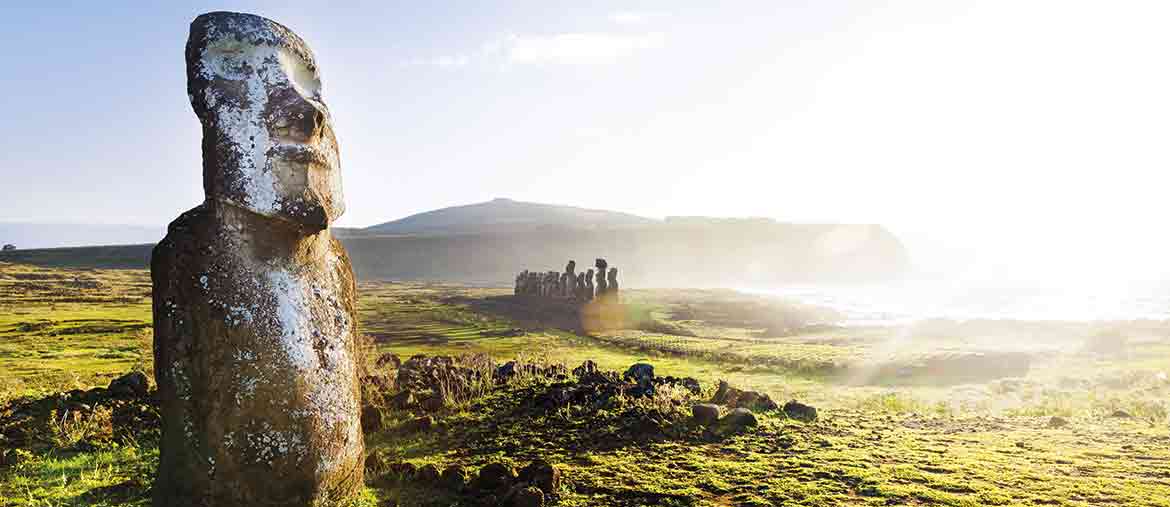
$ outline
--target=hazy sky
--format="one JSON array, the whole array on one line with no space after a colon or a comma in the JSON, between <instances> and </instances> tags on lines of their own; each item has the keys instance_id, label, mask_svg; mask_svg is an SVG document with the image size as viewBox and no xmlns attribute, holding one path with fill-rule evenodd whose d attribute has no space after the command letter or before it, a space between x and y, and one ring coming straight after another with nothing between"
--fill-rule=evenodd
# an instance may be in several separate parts
<instances>
[{"instance_id":1,"label":"hazy sky","mask_svg":"<svg viewBox=\"0 0 1170 507\"><path fill-rule=\"evenodd\" d=\"M340 141L348 211L339 225L364 226L439 207L502 197L612 209L647 215L767 216L782 220L880 223L891 227L921 259L947 252L995 258L992 269L1113 276L1161 267L1170 256L1167 238L1167 171L1170 167L1170 71L1165 54L1170 42L1170 2L984 1L770 1L755 2L368 2L140 3L86 2L64 7L0 7L0 91L9 120L0 123L2 183L0 220L162 224L201 201L199 127L186 97L183 52L189 21L201 12L226 9L257 13L279 21L303 36L315 50Z\"/></svg>"}]
</instances>

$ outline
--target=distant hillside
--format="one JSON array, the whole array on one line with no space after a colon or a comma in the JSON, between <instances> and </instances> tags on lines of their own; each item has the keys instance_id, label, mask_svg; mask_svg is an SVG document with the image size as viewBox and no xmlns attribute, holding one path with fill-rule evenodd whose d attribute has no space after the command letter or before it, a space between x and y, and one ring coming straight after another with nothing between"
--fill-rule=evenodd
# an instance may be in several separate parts
<instances>
[{"instance_id":1,"label":"distant hillside","mask_svg":"<svg viewBox=\"0 0 1170 507\"><path fill-rule=\"evenodd\" d=\"M661 221L615 212L498 199L489 202L441 209L363 229L335 228L335 234L345 244L360 280L419 280L511 285L517 272L524 269L561 270L569 258L577 261L579 269L591 268L594 258L603 257L620 270L620 279L626 287L728 287L818 283L848 283L887 280L901 276L910 269L909 255L900 241L880 225L794 224L759 218L674 217ZM126 246L24 250L0 253L0 261L21 262L64 267L145 268L148 264L151 244Z\"/></svg>"},{"instance_id":2,"label":"distant hillside","mask_svg":"<svg viewBox=\"0 0 1170 507\"><path fill-rule=\"evenodd\" d=\"M445 208L412 215L405 218L368 227L359 231L347 230L344 235L375 234L444 234L518 231L544 227L592 228L609 228L653 224L655 220L625 213L548 204L517 201L501 198L486 202Z\"/></svg>"},{"instance_id":3,"label":"distant hillside","mask_svg":"<svg viewBox=\"0 0 1170 507\"><path fill-rule=\"evenodd\" d=\"M154 227L126 225L37 223L0 222L0 244L12 244L19 248L47 248L98 245L118 245L157 242L165 235L165 226Z\"/></svg>"}]
</instances>

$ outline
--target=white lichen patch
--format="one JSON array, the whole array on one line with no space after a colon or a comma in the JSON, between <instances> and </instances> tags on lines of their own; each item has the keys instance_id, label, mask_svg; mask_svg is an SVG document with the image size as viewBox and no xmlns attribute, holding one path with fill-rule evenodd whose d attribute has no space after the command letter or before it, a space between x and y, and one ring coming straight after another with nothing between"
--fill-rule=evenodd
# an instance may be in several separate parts
<instances>
[{"instance_id":1,"label":"white lichen patch","mask_svg":"<svg viewBox=\"0 0 1170 507\"><path fill-rule=\"evenodd\" d=\"M270 166L268 152L274 145L264 120L264 115L268 101L267 89L274 86L288 86L283 70L279 67L276 47L265 45L254 45L229 36L211 42L204 50L202 70L203 78L210 80L218 79L243 82L244 94L237 100L226 96L220 87L209 86L204 89L204 101L215 117L220 131L226 137L224 145L238 154L237 165L244 191L245 206L261 214L271 215L280 207L278 182Z\"/></svg>"}]
</instances>

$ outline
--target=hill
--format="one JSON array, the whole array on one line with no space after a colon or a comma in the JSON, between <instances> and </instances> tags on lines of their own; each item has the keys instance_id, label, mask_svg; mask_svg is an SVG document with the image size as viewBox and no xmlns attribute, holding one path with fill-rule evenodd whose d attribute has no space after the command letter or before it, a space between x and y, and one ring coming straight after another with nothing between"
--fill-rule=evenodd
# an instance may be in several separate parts
<instances>
[{"instance_id":1,"label":"hill","mask_svg":"<svg viewBox=\"0 0 1170 507\"><path fill-rule=\"evenodd\" d=\"M675 217L662 221L617 212L497 199L489 202L436 210L362 229L334 229L348 250L356 273L361 280L426 280L510 286L520 270L561 270L568 259L575 259L582 270L592 267L594 258L603 257L620 270L620 279L627 287L735 287L803 283L849 283L888 280L904 274L910 267L909 255L898 239L880 225L795 224L757 218L736 219L696 217ZM121 246L22 250L0 253L0 261L67 267L138 268L148 267L151 244Z\"/></svg>"},{"instance_id":2,"label":"hill","mask_svg":"<svg viewBox=\"0 0 1170 507\"><path fill-rule=\"evenodd\" d=\"M96 245L119 245L156 242L165 235L165 226L153 227L129 225L88 224L0 222L0 244L12 244L19 248L48 248Z\"/></svg>"},{"instance_id":3,"label":"hill","mask_svg":"<svg viewBox=\"0 0 1170 507\"><path fill-rule=\"evenodd\" d=\"M505 232L545 227L591 228L606 228L653 224L655 220L625 213L558 205L518 201L502 198L491 201L439 209L416 214L400 219L349 232L359 234L440 234Z\"/></svg>"}]
</instances>

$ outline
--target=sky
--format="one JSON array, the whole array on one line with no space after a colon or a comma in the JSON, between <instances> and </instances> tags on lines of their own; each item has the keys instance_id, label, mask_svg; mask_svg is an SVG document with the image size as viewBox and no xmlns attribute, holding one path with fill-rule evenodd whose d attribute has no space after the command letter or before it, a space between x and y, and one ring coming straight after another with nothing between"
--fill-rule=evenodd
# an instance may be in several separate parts
<instances>
[{"instance_id":1,"label":"sky","mask_svg":"<svg viewBox=\"0 0 1170 507\"><path fill-rule=\"evenodd\" d=\"M80 2L74 5L0 6L0 92L9 121L0 122L0 221L159 225L202 201L199 127L186 96L183 53L189 22L202 11L231 10L261 14L291 27L316 53L340 145L348 210L337 225L366 226L436 208L502 197L622 211L656 217L675 215L760 216L795 222L878 223L891 228L930 269L963 269L970 276L1149 278L1166 275L1170 244L1166 228L1170 125L1170 68L1164 61L1170 37L1170 3L1157 1L987 0L676 2L216 2Z\"/></svg>"}]
</instances>

